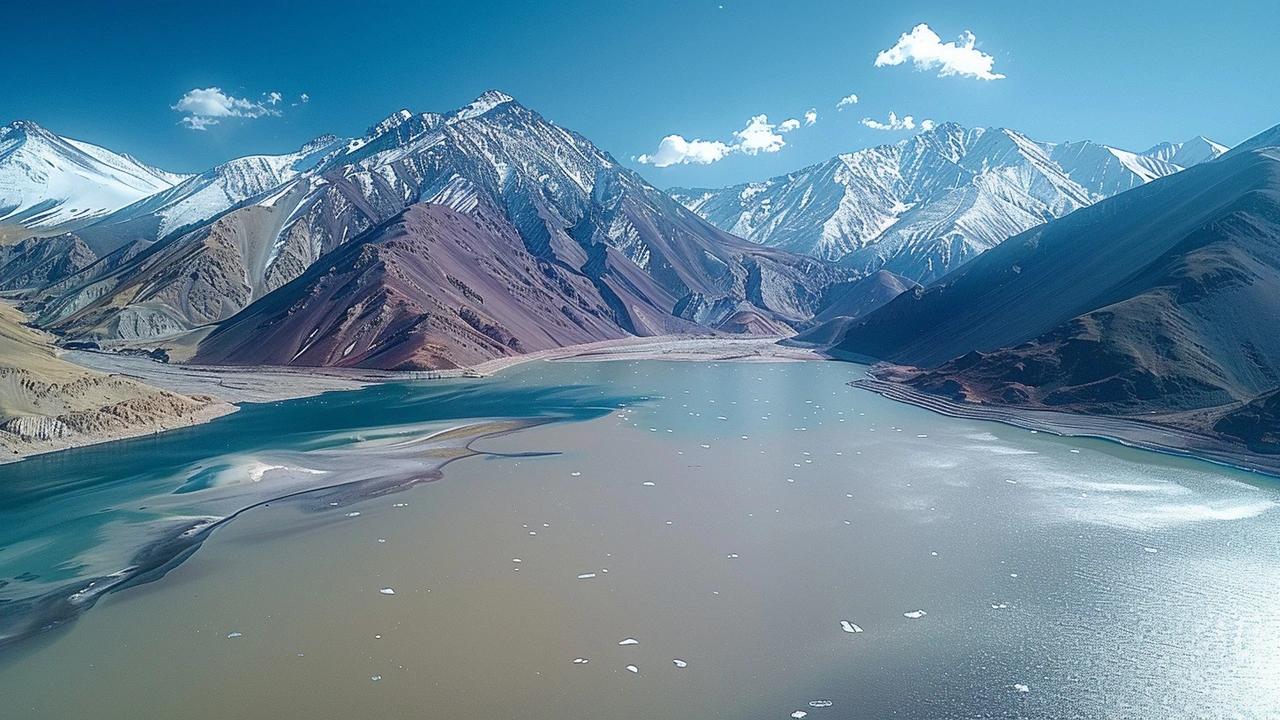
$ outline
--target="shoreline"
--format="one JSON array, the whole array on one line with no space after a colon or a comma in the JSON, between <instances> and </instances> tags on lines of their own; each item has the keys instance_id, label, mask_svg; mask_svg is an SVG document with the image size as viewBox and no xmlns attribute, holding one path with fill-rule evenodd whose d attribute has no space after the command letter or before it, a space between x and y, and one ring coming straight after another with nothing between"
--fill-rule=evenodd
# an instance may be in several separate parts
<instances>
[{"instance_id":1,"label":"shoreline","mask_svg":"<svg viewBox=\"0 0 1280 720\"><path fill-rule=\"evenodd\" d=\"M212 366L163 363L143 356L76 350L59 349L60 357L83 368L124 377L184 396L211 396L219 400L205 412L194 414L183 424L160 423L136 425L116 433L68 438L62 442L45 442L4 458L4 462L15 462L58 451L162 433L169 430L195 426L238 411L239 404L273 402L317 396L329 392L358 390L375 384L465 378L481 379L529 362L542 361L604 362L616 360L721 361L746 362L797 362L830 359L813 350L780 346L776 336L745 336L667 335L650 337L630 337L551 349L490 360L471 367L429 371L394 371L351 368L272 366Z\"/></svg>"},{"instance_id":2,"label":"shoreline","mask_svg":"<svg viewBox=\"0 0 1280 720\"><path fill-rule=\"evenodd\" d=\"M1174 456L1204 461L1238 470L1280 478L1280 456L1269 456L1251 452L1242 445L1207 435L1124 417L1086 415L1052 410L1028 409L959 403L924 393L899 383L868 377L852 381L850 385L879 395L887 399L915 406L947 417L994 422L1024 429L1066 437L1094 438L1133 448Z\"/></svg>"}]
</instances>

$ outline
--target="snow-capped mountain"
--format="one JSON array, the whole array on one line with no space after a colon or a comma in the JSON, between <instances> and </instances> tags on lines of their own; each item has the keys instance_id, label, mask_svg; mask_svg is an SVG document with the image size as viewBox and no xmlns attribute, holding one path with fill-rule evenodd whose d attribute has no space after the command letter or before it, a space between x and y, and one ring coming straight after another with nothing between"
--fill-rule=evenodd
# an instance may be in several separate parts
<instances>
[{"instance_id":1,"label":"snow-capped mountain","mask_svg":"<svg viewBox=\"0 0 1280 720\"><path fill-rule=\"evenodd\" d=\"M305 145L296 152L279 155L254 155L231 160L120 209L84 228L79 234L98 250L110 250L137 238L163 239L181 231L209 222L236 206L269 193L306 172L314 169L332 152L346 143L335 136L324 136Z\"/></svg>"},{"instance_id":2,"label":"snow-capped mountain","mask_svg":"<svg viewBox=\"0 0 1280 720\"><path fill-rule=\"evenodd\" d=\"M30 121L19 121L0 128L0 225L48 233L53 230L80 227L117 209L174 186L185 178L146 165L127 155L117 154L98 146L58 136Z\"/></svg>"},{"instance_id":3,"label":"snow-capped mountain","mask_svg":"<svg viewBox=\"0 0 1280 720\"><path fill-rule=\"evenodd\" d=\"M1140 154L1090 142L1044 143L1008 129L965 128L953 123L944 123L898 143L846 154L790 174L765 181L718 189L672 189L671 195L715 225L760 244L838 262L865 274L883 268L919 282L930 282L1018 232L1177 171L1220 155L1224 147L1201 138L1178 144L1164 144Z\"/></svg>"},{"instance_id":4,"label":"snow-capped mountain","mask_svg":"<svg viewBox=\"0 0 1280 720\"><path fill-rule=\"evenodd\" d=\"M1160 143L1141 154L1167 161L1185 168L1215 159L1226 153L1230 148L1200 136L1182 143Z\"/></svg>"},{"instance_id":5,"label":"snow-capped mountain","mask_svg":"<svg viewBox=\"0 0 1280 720\"><path fill-rule=\"evenodd\" d=\"M564 321L583 327L595 322L581 313L607 308L607 321L619 332L644 335L709 327L782 331L813 316L827 287L853 275L828 264L749 243L718 230L579 135L550 122L501 93L488 92L460 110L445 114L398 112L371 127L363 137L338 141L328 137L291 156L234 161L124 209L84 232L91 245L127 242L118 252L47 293L31 309L42 324L65 336L107 342L132 342L177 335L197 327L225 321L304 274L317 260L352 242L371 242L372 234L417 203L443 205L504 237L516 237L545 278L555 279L556 297L531 299L529 308L551 306ZM504 294L540 293L487 255L481 245L466 239L484 272L500 274ZM476 306L467 317L483 326L517 323L511 316ZM391 241L377 252L403 268L412 265ZM443 269L445 275L461 282L475 269ZM457 295L456 289L421 290L435 298ZM320 277L345 277L343 268L326 268ZM388 355L359 353L339 357L357 359ZM432 248L430 237L414 238L421 248ZM355 261L365 256L354 251L337 256ZM524 334L521 345L531 347L540 342ZM423 277L436 277L436 271L418 268ZM441 313L440 305L426 304L429 313ZM444 214L430 222L454 222ZM386 297L372 290L369 299Z\"/></svg>"}]
</instances>

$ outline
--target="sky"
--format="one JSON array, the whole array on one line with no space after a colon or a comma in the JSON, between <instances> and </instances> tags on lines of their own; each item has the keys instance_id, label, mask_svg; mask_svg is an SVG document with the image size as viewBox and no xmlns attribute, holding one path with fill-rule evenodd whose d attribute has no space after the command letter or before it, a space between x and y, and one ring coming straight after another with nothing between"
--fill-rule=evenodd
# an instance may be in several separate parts
<instances>
[{"instance_id":1,"label":"sky","mask_svg":"<svg viewBox=\"0 0 1280 720\"><path fill-rule=\"evenodd\" d=\"M1202 135L1230 146L1280 122L1279 7L1272 1L1213 3L1083 0L1071 3L853 0L509 2L283 3L259 0L247 3L63 2L56 16L37 3L12 3L5 10L4 72L0 72L0 122L30 119L62 135L98 144L175 172L197 172L239 155L288 152L322 133L353 137L400 108L444 112L464 105L487 89L499 89L561 125L578 131L659 186L714 187L777 176L849 151L903 139L932 121L1013 128L1042 141L1091 140L1133 150Z\"/></svg>"}]
</instances>

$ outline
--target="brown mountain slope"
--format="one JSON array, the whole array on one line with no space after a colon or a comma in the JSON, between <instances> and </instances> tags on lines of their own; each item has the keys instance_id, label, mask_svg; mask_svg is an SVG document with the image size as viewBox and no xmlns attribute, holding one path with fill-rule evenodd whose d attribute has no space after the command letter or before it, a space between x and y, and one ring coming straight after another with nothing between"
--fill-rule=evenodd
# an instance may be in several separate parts
<instances>
[{"instance_id":1,"label":"brown mountain slope","mask_svg":"<svg viewBox=\"0 0 1280 720\"><path fill-rule=\"evenodd\" d=\"M475 364L495 357L625 336L614 310L588 278L529 254L516 231L496 212L479 209L465 215L442 205L422 202L388 223L326 256L297 279L271 293L221 325L202 342L193 361L199 363L335 366L393 369L448 368ZM668 315L669 331L690 329L691 325Z\"/></svg>"}]
</instances>

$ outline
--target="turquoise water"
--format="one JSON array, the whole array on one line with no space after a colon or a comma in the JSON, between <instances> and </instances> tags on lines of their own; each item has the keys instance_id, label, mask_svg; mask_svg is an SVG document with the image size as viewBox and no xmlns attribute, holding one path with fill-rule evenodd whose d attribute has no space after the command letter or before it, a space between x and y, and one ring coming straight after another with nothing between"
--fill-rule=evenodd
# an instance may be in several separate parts
<instances>
[{"instance_id":1,"label":"turquoise water","mask_svg":"<svg viewBox=\"0 0 1280 720\"><path fill-rule=\"evenodd\" d=\"M930 414L847 386L863 369L840 363L771 364L619 362L530 364L488 380L385 387L247 409L208 426L0 467L0 575L8 598L120 569L156 521L225 516L239 507L258 505L215 530L159 580L108 595L72 624L0 651L0 691L8 717L341 717L702 718L991 717L1274 717L1280 704L1280 539L1274 483L1203 463ZM459 456L436 482L423 482L423 436L489 417L542 422L472 443L471 457L457 444L427 443ZM261 504L280 489L338 477L343 489Z\"/></svg>"}]
</instances>

